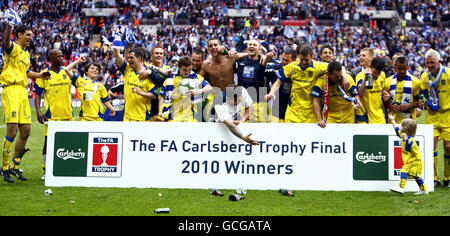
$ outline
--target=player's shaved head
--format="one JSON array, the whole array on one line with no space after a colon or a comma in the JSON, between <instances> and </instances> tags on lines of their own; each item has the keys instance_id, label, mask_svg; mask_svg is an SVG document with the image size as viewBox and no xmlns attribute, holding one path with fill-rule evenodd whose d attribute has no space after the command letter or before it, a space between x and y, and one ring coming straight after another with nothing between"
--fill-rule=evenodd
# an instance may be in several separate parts
<instances>
[{"instance_id":1,"label":"player's shaved head","mask_svg":"<svg viewBox=\"0 0 450 236\"><path fill-rule=\"evenodd\" d=\"M50 58L55 57L58 53L59 52L61 51L58 49L53 49L51 50L50 50L49 54Z\"/></svg>"},{"instance_id":2,"label":"player's shaved head","mask_svg":"<svg viewBox=\"0 0 450 236\"><path fill-rule=\"evenodd\" d=\"M63 61L64 59L62 51L58 49L51 49L49 53L49 57L52 64L59 66L63 65Z\"/></svg>"}]
</instances>

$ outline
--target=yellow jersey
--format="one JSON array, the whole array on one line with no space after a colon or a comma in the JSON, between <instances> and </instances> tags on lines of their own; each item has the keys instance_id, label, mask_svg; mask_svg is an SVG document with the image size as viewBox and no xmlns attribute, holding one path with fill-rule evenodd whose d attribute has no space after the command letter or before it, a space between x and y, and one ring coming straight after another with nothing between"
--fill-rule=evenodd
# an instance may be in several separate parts
<instances>
[{"instance_id":1,"label":"yellow jersey","mask_svg":"<svg viewBox=\"0 0 450 236\"><path fill-rule=\"evenodd\" d=\"M357 110L357 121L359 116L366 115L361 113L367 112L366 117L369 121L364 121L365 123L374 124L386 124L385 115L383 109L382 94L385 84L386 77L384 72L382 72L377 79L373 79L373 89L366 89L366 92L364 96L360 98L363 107ZM362 84L362 82L365 77L365 71L360 71L355 78L355 83L359 89Z\"/></svg>"},{"instance_id":2,"label":"yellow jersey","mask_svg":"<svg viewBox=\"0 0 450 236\"><path fill-rule=\"evenodd\" d=\"M172 91L170 102L171 100L171 111L168 117L168 121L185 122L196 122L197 120L198 105L201 105L201 101L198 103L193 103L194 99L190 96L185 94L191 89L201 89L210 84L202 77L203 76L193 73L188 78L184 78L178 74L170 77L166 80L161 88L160 95L166 99L169 91ZM187 87L181 82L185 80L196 82L194 87L192 83ZM201 95L199 95L199 99L201 99ZM187 85L190 82L186 82Z\"/></svg>"},{"instance_id":3,"label":"yellow jersey","mask_svg":"<svg viewBox=\"0 0 450 236\"><path fill-rule=\"evenodd\" d=\"M402 160L404 165L403 168L419 167L422 169L422 155L418 146L415 140L414 136L410 136L405 139L402 136L402 134L400 130L400 127L396 127L395 129L397 136L401 137L402 153Z\"/></svg>"},{"instance_id":4,"label":"yellow jersey","mask_svg":"<svg viewBox=\"0 0 450 236\"><path fill-rule=\"evenodd\" d=\"M405 88L405 78L401 81L397 80L397 82L395 94L395 102L402 102L403 99L404 101L403 94L406 93L410 93L410 95L411 99L409 103L412 103L419 100L420 88L420 80L416 77L412 75L408 74L407 75L411 80L411 88L406 88L406 91ZM416 119L416 115L415 108L411 108L409 112L410 113L410 117L403 117L398 113L400 112L391 111L389 112L397 114L396 115L396 123L400 123L404 118L411 118L415 120ZM392 75L386 79L384 89L388 92L392 91L391 90L391 86L392 80L393 79L395 75Z\"/></svg>"},{"instance_id":5,"label":"yellow jersey","mask_svg":"<svg viewBox=\"0 0 450 236\"><path fill-rule=\"evenodd\" d=\"M354 106L352 102L346 100L342 95L338 88L338 84L333 84L329 83L329 93L328 118L327 123L355 123L355 111ZM316 97L323 99L325 95L327 75L319 77L316 81L312 90L311 96ZM353 97L358 95L356 85L353 79L350 75L346 75L350 83L349 90L345 91L347 96Z\"/></svg>"},{"instance_id":6,"label":"yellow jersey","mask_svg":"<svg viewBox=\"0 0 450 236\"><path fill-rule=\"evenodd\" d=\"M123 73L124 83L124 99L125 103L124 114L124 119L140 121L145 121L150 119L151 100L135 93L131 90L135 87L138 87L141 91L146 92L150 92L157 97L157 88L150 79L146 79L140 80L137 73L125 62L119 69Z\"/></svg>"},{"instance_id":7,"label":"yellow jersey","mask_svg":"<svg viewBox=\"0 0 450 236\"><path fill-rule=\"evenodd\" d=\"M108 93L106 89L102 83L97 81L93 81L89 79L78 76L74 77L72 81L73 85L77 88L81 96L80 97L81 103L81 107L79 115L80 117L97 118L102 118L105 108L102 103L109 101Z\"/></svg>"},{"instance_id":8,"label":"yellow jersey","mask_svg":"<svg viewBox=\"0 0 450 236\"><path fill-rule=\"evenodd\" d=\"M40 94L44 93L45 111L45 117L50 120L58 120L69 119L73 117L72 108L72 99L70 89L71 91L72 82L69 76L66 72L63 67L60 67L59 71L54 71L49 68L43 70L42 72L50 72L50 76L47 80L39 78L36 80L34 88L36 93Z\"/></svg>"},{"instance_id":9,"label":"yellow jersey","mask_svg":"<svg viewBox=\"0 0 450 236\"><path fill-rule=\"evenodd\" d=\"M316 123L317 119L313 111L312 97L311 96L312 89L318 77L327 73L328 64L326 63L318 62L313 60L308 68L302 69L298 61L295 61L283 67L279 72L280 80L284 82L292 81L291 93L285 115L286 122L291 123Z\"/></svg>"},{"instance_id":10,"label":"yellow jersey","mask_svg":"<svg viewBox=\"0 0 450 236\"><path fill-rule=\"evenodd\" d=\"M28 51L23 49L16 43L13 41L11 47L8 49L4 49L4 63L3 70L0 76L0 84L5 86L14 85L21 85L25 87L28 87L27 73L29 69L30 65L30 55Z\"/></svg>"},{"instance_id":11,"label":"yellow jersey","mask_svg":"<svg viewBox=\"0 0 450 236\"><path fill-rule=\"evenodd\" d=\"M444 70L442 74L441 79L437 87L438 94L439 98L439 103L440 107L438 111L446 111L450 110L450 68L444 66ZM425 94L427 98L430 94L430 89L428 84L429 80L429 72L425 72L421 74L420 82L421 88L421 92ZM436 79L436 77L432 76L433 83Z\"/></svg>"}]
</instances>

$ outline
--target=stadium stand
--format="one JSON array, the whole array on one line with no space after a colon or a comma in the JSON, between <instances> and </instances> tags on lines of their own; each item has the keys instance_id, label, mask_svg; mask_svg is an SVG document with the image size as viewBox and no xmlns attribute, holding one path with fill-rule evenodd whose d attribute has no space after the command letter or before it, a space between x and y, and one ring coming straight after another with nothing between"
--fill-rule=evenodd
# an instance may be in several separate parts
<instances>
[{"instance_id":1,"label":"stadium stand","mask_svg":"<svg viewBox=\"0 0 450 236\"><path fill-rule=\"evenodd\" d=\"M374 49L376 55L389 58L396 52L400 52L407 56L411 65L411 73L417 76L424 70L424 55L427 49L434 48L439 50L444 64L449 65L450 44L449 46L450 26L449 1L368 1L337 0L325 1L308 0L302 1L276 0L195 0L185 1L175 0L161 1L151 0L55 1L30 0L26 1L0 1L2 23L0 30L4 31L4 13L7 8L11 7L19 12L24 23L32 26L35 34L34 40L30 48L32 64L31 70L38 71L47 66L47 54L52 47L61 49L68 64L81 55L88 55L91 61L101 62L103 69L102 74L103 82L107 88L115 85L120 79L120 74L112 56L112 51L101 40L101 35L109 35L111 27L115 24L130 25L139 43L149 51L154 45L161 44L166 49L165 64L172 65L171 58L191 54L193 48L200 46L206 51L206 42L210 36L217 36L228 48L240 48L245 40L251 37L256 37L269 43L279 57L284 48L304 41L314 47L316 57L322 45L329 44L335 48L336 59L350 70L358 65L359 49L366 47ZM0 52L0 68L3 63L3 56ZM386 73L391 73L391 68L387 66ZM80 65L78 71L84 72Z\"/></svg>"}]
</instances>

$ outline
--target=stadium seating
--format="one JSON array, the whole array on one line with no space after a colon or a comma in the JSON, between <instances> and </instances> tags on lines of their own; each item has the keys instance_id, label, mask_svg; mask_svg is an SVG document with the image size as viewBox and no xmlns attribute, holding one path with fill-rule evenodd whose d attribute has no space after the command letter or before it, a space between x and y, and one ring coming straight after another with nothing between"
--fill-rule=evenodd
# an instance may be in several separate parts
<instances>
[{"instance_id":1,"label":"stadium seating","mask_svg":"<svg viewBox=\"0 0 450 236\"><path fill-rule=\"evenodd\" d=\"M115 85L120 78L120 74L112 59L112 52L100 40L100 35L108 35L113 24L129 25L133 30L138 43L149 51L155 44L162 44L166 50L166 64L171 65L171 57L189 55L194 47L201 46L206 52L206 42L209 36L218 36L227 47L238 48L242 42L250 37L257 37L270 43L276 48L279 56L284 47L300 42L307 42L313 46L317 56L321 46L328 44L334 46L336 59L345 65L348 70L358 66L359 49L371 46L379 56L390 57L398 51L409 57L413 74L419 74L423 71L425 51L431 47L440 51L444 65L449 63L450 45L449 47L450 22L448 1L360 1L344 0L337 3L333 1L247 0L236 1L228 0L159 1L153 0L134 0L126 1L112 0L94 1L94 7L91 1L47 1L29 0L27 1L8 1L8 6L3 5L5 1L1 1L2 19L6 9L12 7L22 15L23 23L31 25L34 31L34 40L29 49L32 56L31 70L38 71L47 65L47 54L50 49L57 48L62 49L67 64L82 55L89 55L89 60L101 62L103 66L102 77L107 88ZM389 11L394 12L396 19L386 19L374 14ZM295 27L294 38L287 37L285 33L288 27ZM5 24L3 19L0 30L4 31ZM84 69L80 66L78 70L82 73ZM4 56L0 52L0 60Z\"/></svg>"}]
</instances>

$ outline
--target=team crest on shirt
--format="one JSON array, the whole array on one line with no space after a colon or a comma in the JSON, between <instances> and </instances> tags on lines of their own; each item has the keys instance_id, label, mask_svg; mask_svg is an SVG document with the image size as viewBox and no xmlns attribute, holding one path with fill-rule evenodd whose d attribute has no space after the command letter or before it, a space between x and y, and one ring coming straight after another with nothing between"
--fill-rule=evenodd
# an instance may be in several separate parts
<instances>
[{"instance_id":1,"label":"team crest on shirt","mask_svg":"<svg viewBox=\"0 0 450 236\"><path fill-rule=\"evenodd\" d=\"M255 73L254 69L256 68L253 67L245 66L243 72L244 79L245 78L254 78Z\"/></svg>"},{"instance_id":2,"label":"team crest on shirt","mask_svg":"<svg viewBox=\"0 0 450 236\"><path fill-rule=\"evenodd\" d=\"M441 80L442 85L446 85L446 80Z\"/></svg>"},{"instance_id":3,"label":"team crest on shirt","mask_svg":"<svg viewBox=\"0 0 450 236\"><path fill-rule=\"evenodd\" d=\"M313 72L311 71L308 72L308 77L312 77L313 76Z\"/></svg>"}]
</instances>

